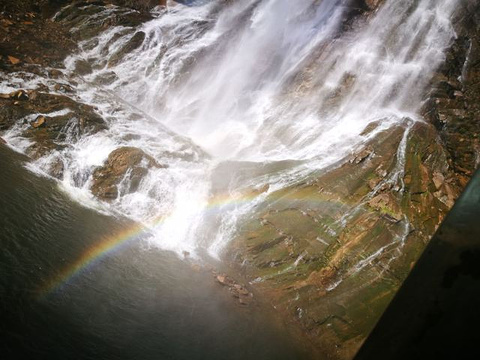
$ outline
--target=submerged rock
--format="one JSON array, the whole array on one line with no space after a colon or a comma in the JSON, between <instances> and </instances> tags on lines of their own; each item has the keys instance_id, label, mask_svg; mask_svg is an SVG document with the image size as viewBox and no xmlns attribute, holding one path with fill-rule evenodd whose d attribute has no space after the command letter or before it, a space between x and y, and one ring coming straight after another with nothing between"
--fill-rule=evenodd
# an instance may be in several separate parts
<instances>
[{"instance_id":1,"label":"submerged rock","mask_svg":"<svg viewBox=\"0 0 480 360\"><path fill-rule=\"evenodd\" d=\"M80 75L87 75L91 73L92 73L93 70L92 67L88 61L84 60L77 60L75 64L75 72Z\"/></svg>"},{"instance_id":2,"label":"submerged rock","mask_svg":"<svg viewBox=\"0 0 480 360\"><path fill-rule=\"evenodd\" d=\"M144 176L148 173L148 169L153 167L160 168L166 167L160 164L152 157L140 149L133 147L122 147L111 152L104 166L95 170L93 174L93 181L91 190L94 195L103 200L114 200L119 194L119 184L125 179L129 183L124 191L127 193L135 192Z\"/></svg>"},{"instance_id":3,"label":"submerged rock","mask_svg":"<svg viewBox=\"0 0 480 360\"><path fill-rule=\"evenodd\" d=\"M216 275L218 274L214 273L215 279L220 285L227 287L233 298L238 299L238 304L243 306L247 306L251 304L253 300L253 294L245 286L240 284L227 275L223 274Z\"/></svg>"}]
</instances>

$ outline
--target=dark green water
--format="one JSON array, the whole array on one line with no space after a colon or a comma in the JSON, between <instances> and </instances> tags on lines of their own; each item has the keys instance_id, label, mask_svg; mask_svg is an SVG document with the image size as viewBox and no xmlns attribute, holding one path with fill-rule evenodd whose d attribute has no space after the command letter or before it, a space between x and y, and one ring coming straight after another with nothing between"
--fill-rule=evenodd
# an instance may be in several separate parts
<instances>
[{"instance_id":1,"label":"dark green water","mask_svg":"<svg viewBox=\"0 0 480 360\"><path fill-rule=\"evenodd\" d=\"M107 237L129 226L127 222L101 215L76 204L60 191L54 182L36 176L23 168L24 158L0 144L0 245L0 273L1 359L190 359L283 359L287 360L304 359L304 355L287 335L274 326L261 307L241 308L236 305L228 293L213 281L210 273L192 271L191 266L170 254L155 250L147 250L140 239L103 258L57 290L42 297L37 297L37 289L77 260L82 253Z\"/></svg>"}]
</instances>

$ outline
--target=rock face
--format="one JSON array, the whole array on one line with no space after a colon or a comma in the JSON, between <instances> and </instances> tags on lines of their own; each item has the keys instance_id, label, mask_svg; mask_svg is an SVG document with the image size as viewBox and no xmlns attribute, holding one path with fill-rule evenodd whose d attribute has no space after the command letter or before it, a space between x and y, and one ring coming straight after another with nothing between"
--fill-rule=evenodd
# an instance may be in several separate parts
<instances>
[{"instance_id":1,"label":"rock face","mask_svg":"<svg viewBox=\"0 0 480 360\"><path fill-rule=\"evenodd\" d=\"M432 82L432 91L424 109L424 117L436 127L442 140L446 145L449 155L448 161L458 175L458 181L463 187L480 163L480 104L478 100L480 95L480 6L478 2L469 0L462 3L462 7L458 12L454 23L458 37L447 54L447 58L442 68L437 73Z\"/></svg>"},{"instance_id":2,"label":"rock face","mask_svg":"<svg viewBox=\"0 0 480 360\"><path fill-rule=\"evenodd\" d=\"M157 163L155 159L148 155L138 148L130 147L122 147L111 152L104 166L97 169L93 174L93 182L91 190L94 195L103 200L114 200L119 194L119 186L122 181L126 181L126 185L124 189L125 193L130 193L136 191L143 177L148 173L148 169L152 167L162 168L163 166Z\"/></svg>"},{"instance_id":3,"label":"rock face","mask_svg":"<svg viewBox=\"0 0 480 360\"><path fill-rule=\"evenodd\" d=\"M269 297L277 309L303 329L320 349L331 349L324 354L325 358L351 358L380 316L452 204L459 191L455 181L455 174L447 163L448 152L437 142L437 130L431 125L417 123L408 131L400 127L383 132L354 158L360 161L344 160L343 164L325 174L313 176L302 184L271 194L253 217L242 226L229 251L232 260L259 290ZM397 148L405 135L407 140L404 158L397 159Z\"/></svg>"}]
</instances>

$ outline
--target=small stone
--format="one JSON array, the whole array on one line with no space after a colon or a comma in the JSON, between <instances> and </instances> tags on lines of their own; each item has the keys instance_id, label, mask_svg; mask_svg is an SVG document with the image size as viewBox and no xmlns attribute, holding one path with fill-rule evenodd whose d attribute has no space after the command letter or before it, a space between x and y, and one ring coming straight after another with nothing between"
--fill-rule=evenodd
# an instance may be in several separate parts
<instances>
[{"instance_id":1,"label":"small stone","mask_svg":"<svg viewBox=\"0 0 480 360\"><path fill-rule=\"evenodd\" d=\"M32 124L32 125L34 128L38 128L44 126L46 124L46 120L44 116L38 116Z\"/></svg>"},{"instance_id":2,"label":"small stone","mask_svg":"<svg viewBox=\"0 0 480 360\"><path fill-rule=\"evenodd\" d=\"M246 306L250 303L247 302L249 301L244 298L241 297L238 299L240 304L244 306Z\"/></svg>"},{"instance_id":3,"label":"small stone","mask_svg":"<svg viewBox=\"0 0 480 360\"><path fill-rule=\"evenodd\" d=\"M9 97L16 100L28 100L29 98L29 97L26 91L22 90L18 90L10 94Z\"/></svg>"},{"instance_id":4,"label":"small stone","mask_svg":"<svg viewBox=\"0 0 480 360\"><path fill-rule=\"evenodd\" d=\"M442 185L444 184L445 180L444 176L440 173L439 172L435 172L432 179L436 189L439 190Z\"/></svg>"},{"instance_id":5,"label":"small stone","mask_svg":"<svg viewBox=\"0 0 480 360\"><path fill-rule=\"evenodd\" d=\"M234 287L238 292L239 294L247 296L251 293L247 290L247 289L242 286L238 284L235 284Z\"/></svg>"},{"instance_id":6,"label":"small stone","mask_svg":"<svg viewBox=\"0 0 480 360\"><path fill-rule=\"evenodd\" d=\"M11 63L11 64L15 65L19 63L20 63L20 59L17 58L12 56L8 56L8 58Z\"/></svg>"},{"instance_id":7,"label":"small stone","mask_svg":"<svg viewBox=\"0 0 480 360\"><path fill-rule=\"evenodd\" d=\"M7 19L2 19L1 21L0 19L0 24L1 22L2 26L7 27L14 24L13 23L13 22Z\"/></svg>"},{"instance_id":8,"label":"small stone","mask_svg":"<svg viewBox=\"0 0 480 360\"><path fill-rule=\"evenodd\" d=\"M224 275L220 275L216 276L216 279L220 284L225 285L226 285L226 276Z\"/></svg>"}]
</instances>

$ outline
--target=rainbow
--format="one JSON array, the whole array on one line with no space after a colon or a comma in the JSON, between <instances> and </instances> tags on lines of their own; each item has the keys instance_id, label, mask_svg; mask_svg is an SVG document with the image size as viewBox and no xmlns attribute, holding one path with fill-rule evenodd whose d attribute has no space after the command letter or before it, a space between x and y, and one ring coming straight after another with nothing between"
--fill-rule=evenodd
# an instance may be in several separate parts
<instances>
[{"instance_id":1,"label":"rainbow","mask_svg":"<svg viewBox=\"0 0 480 360\"><path fill-rule=\"evenodd\" d=\"M142 225L137 223L125 230L103 239L89 248L75 261L56 274L56 276L50 279L41 286L37 291L37 298L42 298L52 293L59 291L68 283L85 270L92 267L106 257L125 248L131 243L138 238L140 234L147 229Z\"/></svg>"},{"instance_id":2,"label":"rainbow","mask_svg":"<svg viewBox=\"0 0 480 360\"><path fill-rule=\"evenodd\" d=\"M37 291L37 298L42 298L52 293L59 291L81 273L99 263L102 259L115 253L127 247L138 239L141 234L145 234L159 226L169 218L169 215L162 215L149 222L147 225L137 223L123 231L119 232L114 235L104 238L84 252L76 261L69 265L59 272L55 276L44 283ZM256 198L261 192L255 191L249 191L234 195L228 194L220 194L210 198L206 207L206 211L214 211L227 205L235 206L250 202Z\"/></svg>"},{"instance_id":3,"label":"rainbow","mask_svg":"<svg viewBox=\"0 0 480 360\"><path fill-rule=\"evenodd\" d=\"M76 261L69 265L59 272L55 276L44 283L37 291L37 297L42 298L50 294L58 292L79 275L83 272L97 264L104 258L113 254L129 246L140 238L142 234L148 235L149 231L153 230L169 219L169 214L157 217L146 225L137 223L123 231L119 232L114 235L104 238L84 252ZM210 198L205 208L205 211L212 211L225 210L225 206L236 206L251 202L261 194L269 189L259 190L250 190L233 194L219 194ZM292 200L298 200L302 198L298 193L287 191L278 191L267 195L272 199L277 200L285 199ZM315 199L309 196L308 199L315 202L322 202L326 200L322 199Z\"/></svg>"}]
</instances>

